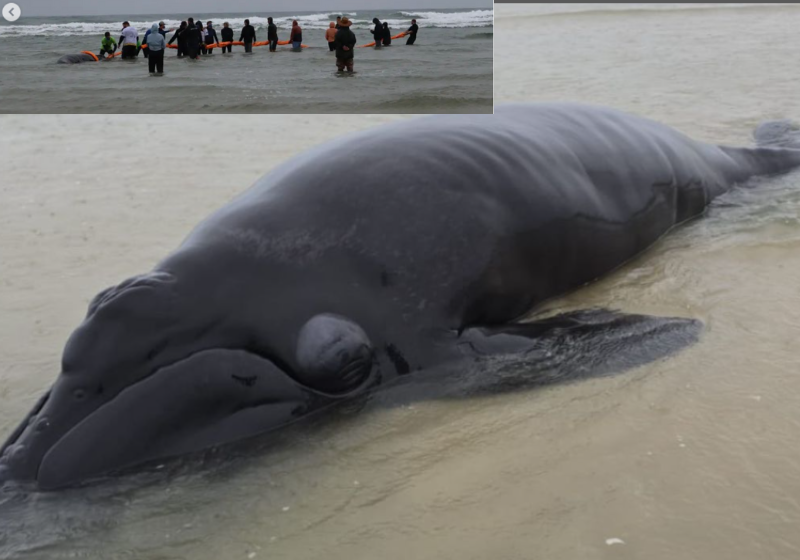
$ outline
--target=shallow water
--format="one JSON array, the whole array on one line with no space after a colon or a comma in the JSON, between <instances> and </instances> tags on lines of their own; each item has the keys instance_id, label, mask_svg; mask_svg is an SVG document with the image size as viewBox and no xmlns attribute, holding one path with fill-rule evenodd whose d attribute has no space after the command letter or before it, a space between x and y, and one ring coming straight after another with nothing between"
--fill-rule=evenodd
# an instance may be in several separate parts
<instances>
[{"instance_id":1,"label":"shallow water","mask_svg":"<svg viewBox=\"0 0 800 560\"><path fill-rule=\"evenodd\" d=\"M370 408L266 441L267 451L243 451L234 462L211 458L164 468L90 488L60 493L0 492L0 558L224 558L651 559L797 558L798 553L800 426L797 340L800 328L800 178L795 174L739 189L717 200L706 217L677 229L646 254L605 279L551 304L557 310L609 305L630 312L696 317L706 324L700 342L681 354L618 376L512 394L417 402ZM57 373L61 347L95 293L127 276L147 269L182 240L194 224L287 156L344 131L340 117L199 117L186 124L182 117L5 117L0 118L0 150L9 156L0 184L0 240L0 432L8 434ZM761 119L800 115L789 51L800 52L792 8L577 15L543 18L503 17L505 6L498 5L497 97L507 100L571 99L616 106L666 122L698 138L736 144L748 144L750 131ZM108 152L103 133L123 129L142 137L158 122L171 149L133 151L126 159ZM210 127L227 135L245 129L255 142L236 144L178 141ZM398 117L348 116L347 130ZM274 129L286 130L286 142L267 144ZM617 41L647 49L645 55L615 47ZM98 157L76 157L75 145Z\"/></svg>"},{"instance_id":2,"label":"shallow water","mask_svg":"<svg viewBox=\"0 0 800 560\"><path fill-rule=\"evenodd\" d=\"M394 40L390 48L361 48L355 50L355 76L341 76L336 73L335 58L324 39L324 30L336 14L307 13L298 16L308 48L294 53L289 46L279 46L276 53L269 53L267 47L257 47L248 55L241 46L234 46L232 53L208 55L198 62L176 58L177 50L167 49L163 77L151 78L143 54L133 61L119 59L68 65L55 63L62 56L88 50L97 54L105 30L118 40L121 23L116 17L22 18L12 25L0 20L0 39L4 45L0 57L0 112L21 113L303 113L492 113L492 12L490 3L486 10L447 10L412 12L377 11L361 16L355 13L353 29L360 46L371 42L370 23L373 15L388 22L394 36L408 29L411 17L417 17L420 29L415 45L407 47L405 38ZM194 14L204 21L212 20L219 35L223 21L230 21L237 40L245 17L249 17L256 28L257 40L266 40L266 14ZM171 30L186 16L178 14L130 17L141 38L152 23L163 20ZM292 14L274 13L280 40L288 39Z\"/></svg>"}]
</instances>

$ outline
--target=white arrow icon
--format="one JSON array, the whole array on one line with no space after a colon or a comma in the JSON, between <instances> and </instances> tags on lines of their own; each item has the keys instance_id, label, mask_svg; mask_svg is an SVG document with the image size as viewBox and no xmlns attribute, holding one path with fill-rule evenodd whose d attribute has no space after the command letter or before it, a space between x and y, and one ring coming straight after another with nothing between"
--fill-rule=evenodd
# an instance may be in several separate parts
<instances>
[{"instance_id":1,"label":"white arrow icon","mask_svg":"<svg viewBox=\"0 0 800 560\"><path fill-rule=\"evenodd\" d=\"M12 22L18 20L21 15L21 9L17 4L13 3L8 3L3 7L2 14L7 21Z\"/></svg>"}]
</instances>

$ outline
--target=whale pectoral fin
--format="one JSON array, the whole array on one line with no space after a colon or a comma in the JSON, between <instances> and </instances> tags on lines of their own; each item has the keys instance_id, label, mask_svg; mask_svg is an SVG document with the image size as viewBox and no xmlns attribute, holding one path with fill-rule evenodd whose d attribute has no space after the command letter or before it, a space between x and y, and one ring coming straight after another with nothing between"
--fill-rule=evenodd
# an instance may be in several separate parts
<instances>
[{"instance_id":1,"label":"whale pectoral fin","mask_svg":"<svg viewBox=\"0 0 800 560\"><path fill-rule=\"evenodd\" d=\"M527 323L472 328L464 331L456 343L463 354L474 356L495 356L508 358L511 363L523 364L524 384L541 384L615 374L672 355L696 342L702 329L702 323L696 319L629 314L603 309L591 309L566 313Z\"/></svg>"}]
</instances>

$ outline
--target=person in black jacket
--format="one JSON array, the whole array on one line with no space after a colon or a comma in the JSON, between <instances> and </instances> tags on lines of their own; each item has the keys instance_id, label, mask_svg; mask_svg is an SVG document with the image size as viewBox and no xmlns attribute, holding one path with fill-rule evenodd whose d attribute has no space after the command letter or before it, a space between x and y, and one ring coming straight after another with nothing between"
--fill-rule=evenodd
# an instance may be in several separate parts
<instances>
[{"instance_id":1,"label":"person in black jacket","mask_svg":"<svg viewBox=\"0 0 800 560\"><path fill-rule=\"evenodd\" d=\"M343 17L340 23L340 28L337 30L335 38L336 48L336 64L338 71L342 71L346 68L348 72L353 72L354 64L354 50L356 43L356 35L350 30L351 22L347 17Z\"/></svg>"},{"instance_id":2,"label":"person in black jacket","mask_svg":"<svg viewBox=\"0 0 800 560\"><path fill-rule=\"evenodd\" d=\"M187 21L182 21L179 28L175 32L175 33L168 43L171 44L177 40L178 44L177 52L177 56L180 57L184 56L186 53L186 48L185 39L181 35L185 30L187 26Z\"/></svg>"},{"instance_id":3,"label":"person in black jacket","mask_svg":"<svg viewBox=\"0 0 800 560\"><path fill-rule=\"evenodd\" d=\"M384 22L383 25L383 45L386 46L390 46L391 44L391 31L387 22Z\"/></svg>"},{"instance_id":4,"label":"person in black jacket","mask_svg":"<svg viewBox=\"0 0 800 560\"><path fill-rule=\"evenodd\" d=\"M240 41L244 42L245 52L250 54L252 51L252 44L256 39L255 29L250 23L249 18L244 21L245 25L241 32L239 40Z\"/></svg>"},{"instance_id":5,"label":"person in black jacket","mask_svg":"<svg viewBox=\"0 0 800 560\"><path fill-rule=\"evenodd\" d=\"M375 48L380 48L382 44L384 30L382 24L378 18L373 18L374 29L372 31L373 36L375 45L374 44Z\"/></svg>"},{"instance_id":6,"label":"person in black jacket","mask_svg":"<svg viewBox=\"0 0 800 560\"><path fill-rule=\"evenodd\" d=\"M195 60L198 58L198 54L201 42L201 34L200 30L196 25L192 17L188 19L186 28L178 38L183 38L185 45L186 53L191 59Z\"/></svg>"},{"instance_id":7,"label":"person in black jacket","mask_svg":"<svg viewBox=\"0 0 800 560\"><path fill-rule=\"evenodd\" d=\"M416 22L416 19L412 19L411 22L412 24L406 32L409 36L408 41L407 39L406 45L413 45L416 39L416 35L419 28Z\"/></svg>"},{"instance_id":8,"label":"person in black jacket","mask_svg":"<svg viewBox=\"0 0 800 560\"><path fill-rule=\"evenodd\" d=\"M277 44L278 40L277 27L273 22L273 18L268 16L268 30L269 52L276 52Z\"/></svg>"},{"instance_id":9,"label":"person in black jacket","mask_svg":"<svg viewBox=\"0 0 800 560\"><path fill-rule=\"evenodd\" d=\"M234 33L228 22L225 22L221 31L222 42L232 42L233 40ZM231 44L226 46L222 47L222 53L226 52L230 53L232 52L232 48Z\"/></svg>"}]
</instances>

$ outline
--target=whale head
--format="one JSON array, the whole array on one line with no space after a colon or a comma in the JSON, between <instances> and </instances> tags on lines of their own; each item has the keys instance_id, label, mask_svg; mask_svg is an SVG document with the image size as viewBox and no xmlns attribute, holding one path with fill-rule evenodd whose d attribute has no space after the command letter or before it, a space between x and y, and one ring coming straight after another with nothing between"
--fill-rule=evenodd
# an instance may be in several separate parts
<instances>
[{"instance_id":1,"label":"whale head","mask_svg":"<svg viewBox=\"0 0 800 560\"><path fill-rule=\"evenodd\" d=\"M64 349L60 374L0 450L0 484L5 480L35 481L42 490L72 485L100 475L258 435L288 423L325 404L352 394L365 386L373 368L373 351L364 331L344 317L323 313L309 318L293 338L296 342L294 355L279 355L266 340L260 340L256 328L203 303L215 295L195 293L167 272L152 272L128 280L95 296L83 323L73 332Z\"/></svg>"}]
</instances>

